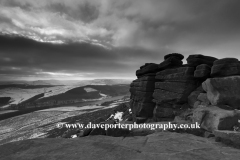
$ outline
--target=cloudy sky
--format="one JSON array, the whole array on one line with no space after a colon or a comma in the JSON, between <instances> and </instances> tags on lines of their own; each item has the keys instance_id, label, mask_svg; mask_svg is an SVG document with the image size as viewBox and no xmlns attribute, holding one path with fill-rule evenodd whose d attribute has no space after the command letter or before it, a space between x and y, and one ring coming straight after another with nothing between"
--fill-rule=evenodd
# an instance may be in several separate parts
<instances>
[{"instance_id":1,"label":"cloudy sky","mask_svg":"<svg viewBox=\"0 0 240 160\"><path fill-rule=\"evenodd\" d=\"M82 79L105 78L130 78L135 79L135 71L142 65L149 62L158 63L162 62L164 54L175 52L182 53L186 59L189 54L201 54L213 56L218 58L231 57L240 58L240 0L0 0L0 74L1 80L25 80L48 79Z\"/></svg>"}]
</instances>

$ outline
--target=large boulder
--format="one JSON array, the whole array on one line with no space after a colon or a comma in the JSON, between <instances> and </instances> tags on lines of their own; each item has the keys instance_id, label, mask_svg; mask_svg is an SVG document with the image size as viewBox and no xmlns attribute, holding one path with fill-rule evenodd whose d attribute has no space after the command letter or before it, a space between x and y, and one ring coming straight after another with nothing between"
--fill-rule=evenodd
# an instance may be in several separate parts
<instances>
[{"instance_id":1,"label":"large boulder","mask_svg":"<svg viewBox=\"0 0 240 160\"><path fill-rule=\"evenodd\" d=\"M165 61L164 61L158 65L158 71L164 70L168 68L177 67L182 66L183 63L179 57L173 56L168 57Z\"/></svg>"},{"instance_id":2,"label":"large boulder","mask_svg":"<svg viewBox=\"0 0 240 160\"><path fill-rule=\"evenodd\" d=\"M158 65L153 63L151 63L147 65L136 71L136 75L139 76L141 76L148 73L156 73L158 69Z\"/></svg>"},{"instance_id":3,"label":"large boulder","mask_svg":"<svg viewBox=\"0 0 240 160\"><path fill-rule=\"evenodd\" d=\"M194 79L194 70L196 70L192 67L178 67L180 68L167 69L163 71L157 72L156 77L154 78L161 80L173 81L190 80Z\"/></svg>"},{"instance_id":4,"label":"large boulder","mask_svg":"<svg viewBox=\"0 0 240 160\"><path fill-rule=\"evenodd\" d=\"M197 54L195 55L191 55L186 59L189 66L191 66L195 67L202 64L206 64L210 66L212 66L214 61L218 59L217 58L209 56L199 55L201 54Z\"/></svg>"},{"instance_id":5,"label":"large boulder","mask_svg":"<svg viewBox=\"0 0 240 160\"><path fill-rule=\"evenodd\" d=\"M236 58L223 58L215 61L214 62L213 64L215 65L224 64L237 63L240 61Z\"/></svg>"},{"instance_id":6,"label":"large boulder","mask_svg":"<svg viewBox=\"0 0 240 160\"><path fill-rule=\"evenodd\" d=\"M232 62L228 59L221 59L223 60L219 60L215 63L214 64L211 71L211 76L214 77L223 77L227 76L240 75L240 62L235 60L238 60L236 59L232 59L231 58ZM225 60L227 61L222 61ZM225 62L227 63L222 63ZM218 62L219 61L221 62Z\"/></svg>"},{"instance_id":7,"label":"large boulder","mask_svg":"<svg viewBox=\"0 0 240 160\"><path fill-rule=\"evenodd\" d=\"M200 64L202 65L198 65L196 68L195 72L194 73L194 77L199 78L206 78L210 77L211 71L211 67L209 65L205 64Z\"/></svg>"},{"instance_id":8,"label":"large boulder","mask_svg":"<svg viewBox=\"0 0 240 160\"><path fill-rule=\"evenodd\" d=\"M192 107L194 107L195 102L199 100L197 99L200 93L202 93L202 91L196 90L192 92L188 97L188 104Z\"/></svg>"},{"instance_id":9,"label":"large boulder","mask_svg":"<svg viewBox=\"0 0 240 160\"><path fill-rule=\"evenodd\" d=\"M210 103L207 97L207 93L200 93L197 98L201 103L203 105L209 105Z\"/></svg>"},{"instance_id":10,"label":"large boulder","mask_svg":"<svg viewBox=\"0 0 240 160\"><path fill-rule=\"evenodd\" d=\"M179 60L183 60L184 58L185 57L181 54L177 53L170 53L172 54L168 54L164 56L164 60L166 60L170 57L175 57L179 59Z\"/></svg>"},{"instance_id":11,"label":"large boulder","mask_svg":"<svg viewBox=\"0 0 240 160\"><path fill-rule=\"evenodd\" d=\"M216 106L209 106L207 107L199 107L194 110L192 119L195 124L195 122L199 123L201 128L206 130L212 132L216 130L233 130L233 127L238 124L238 120L240 119L240 111L234 110L225 110L220 108Z\"/></svg>"},{"instance_id":12,"label":"large boulder","mask_svg":"<svg viewBox=\"0 0 240 160\"><path fill-rule=\"evenodd\" d=\"M210 101L212 105L227 105L231 107L233 109L240 109L240 76L230 76L232 77L216 78L210 78L208 79L204 82L202 84L203 89L207 92L207 97L209 101Z\"/></svg>"},{"instance_id":13,"label":"large boulder","mask_svg":"<svg viewBox=\"0 0 240 160\"><path fill-rule=\"evenodd\" d=\"M231 144L236 147L240 148L240 132L233 131L219 130L215 130L214 133L216 141L220 141L224 143Z\"/></svg>"},{"instance_id":14,"label":"large boulder","mask_svg":"<svg viewBox=\"0 0 240 160\"><path fill-rule=\"evenodd\" d=\"M140 69L142 69L150 65L153 65L155 63L146 63L142 66L140 66Z\"/></svg>"}]
</instances>

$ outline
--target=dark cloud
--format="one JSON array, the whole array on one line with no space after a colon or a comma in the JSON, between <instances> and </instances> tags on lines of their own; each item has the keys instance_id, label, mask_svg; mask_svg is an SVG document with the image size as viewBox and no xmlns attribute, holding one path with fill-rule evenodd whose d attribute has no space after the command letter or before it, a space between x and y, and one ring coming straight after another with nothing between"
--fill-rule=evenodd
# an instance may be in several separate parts
<instances>
[{"instance_id":1,"label":"dark cloud","mask_svg":"<svg viewBox=\"0 0 240 160\"><path fill-rule=\"evenodd\" d=\"M162 59L163 55L172 52L180 52L186 57L190 54L206 54L220 58L227 57L233 57L240 58L239 52L240 34L239 8L240 4L240 0L201 0L197 1L189 0L148 0L90 0L71 0L67 1L63 0L2 0L0 3L0 31L7 35L16 34L24 37L12 38L1 36L0 53L0 61L2 68L1 73L15 75L19 72L23 75L47 76L42 74L67 73L76 74L84 76L88 73L94 73L87 76L103 77L106 76L133 77L136 69L144 63L151 62L159 63Z\"/></svg>"},{"instance_id":2,"label":"dark cloud","mask_svg":"<svg viewBox=\"0 0 240 160\"><path fill-rule=\"evenodd\" d=\"M0 66L3 70L0 70L0 74L12 74L31 75L35 75L39 73L54 72L59 73L86 74L91 73L90 76L97 77L112 77L114 72L115 77L123 76L125 78L134 77L133 72L142 64L136 63L142 60L143 58L145 62L148 58L152 61L151 57L155 57L158 56L158 53L141 49L122 48L114 49L107 49L101 46L85 43L56 44L38 42L27 38L14 36L10 37L4 36L0 36Z\"/></svg>"},{"instance_id":3,"label":"dark cloud","mask_svg":"<svg viewBox=\"0 0 240 160\"><path fill-rule=\"evenodd\" d=\"M62 3L53 3L48 6L49 10L55 12L60 13L62 15L66 14L67 15L71 18L76 20L80 20L84 22L84 23L88 23L98 18L99 14L99 10L98 10L97 6L96 6L92 4L87 1L82 4L76 5L78 6L74 9Z\"/></svg>"}]
</instances>

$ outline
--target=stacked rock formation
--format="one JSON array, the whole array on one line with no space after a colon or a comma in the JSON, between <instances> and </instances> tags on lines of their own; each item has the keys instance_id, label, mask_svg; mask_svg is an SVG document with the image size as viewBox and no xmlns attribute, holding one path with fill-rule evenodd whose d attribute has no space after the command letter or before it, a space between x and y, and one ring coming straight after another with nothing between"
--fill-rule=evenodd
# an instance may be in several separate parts
<instances>
[{"instance_id":1,"label":"stacked rock formation","mask_svg":"<svg viewBox=\"0 0 240 160\"><path fill-rule=\"evenodd\" d=\"M186 105L188 101L188 97L195 89L201 85L201 82L210 76L210 70L212 65L216 58L202 55L190 55L187 59L188 64L184 65L182 61L184 57L183 55L176 53L172 53L164 56L164 60L161 64L147 63L138 70L136 72L138 79L134 80L131 86L130 93L131 91L131 103L130 105L132 109L134 117L132 118L136 121L137 118L143 119L147 119L152 118L156 121L161 121L174 118L175 112L179 109Z\"/></svg>"},{"instance_id":2,"label":"stacked rock formation","mask_svg":"<svg viewBox=\"0 0 240 160\"><path fill-rule=\"evenodd\" d=\"M155 81L155 77L154 75L148 76L150 75L146 75L132 82L130 90L131 94L131 99L130 103L133 115L134 115L133 118L134 121L139 121L136 119L141 119L139 120L140 122L142 118L144 122L144 120L149 118L152 117L153 113L153 110L155 106L155 103L151 100L153 99L152 96L154 89Z\"/></svg>"},{"instance_id":3,"label":"stacked rock formation","mask_svg":"<svg viewBox=\"0 0 240 160\"><path fill-rule=\"evenodd\" d=\"M202 85L204 90L207 92L207 97L209 101L210 101L212 105L227 105L229 108L234 109L240 109L240 96L239 98L240 92L240 62L235 58L224 58L214 62L213 66L211 70L211 76L212 78L207 79Z\"/></svg>"},{"instance_id":4,"label":"stacked rock formation","mask_svg":"<svg viewBox=\"0 0 240 160\"><path fill-rule=\"evenodd\" d=\"M155 82L155 90L153 95L156 106L154 110L154 121L160 121L167 120L170 118L174 118L175 114L179 110L185 107L190 107L188 103L188 97L191 93L193 91L200 86L203 79L209 77L210 73L210 67L217 58L201 55L190 55L187 59L187 64L172 68L166 69L157 73L155 78L161 82Z\"/></svg>"},{"instance_id":5,"label":"stacked rock formation","mask_svg":"<svg viewBox=\"0 0 240 160\"><path fill-rule=\"evenodd\" d=\"M182 60L184 57L183 55L175 53L172 54L167 55L163 58L165 59L162 63L158 64L151 63L147 63L143 66L141 66L139 70L136 71L136 76L137 74L138 79L134 81L131 85L131 90L130 88L131 96L131 106L134 117L132 118L136 121L139 121L148 119L153 117L153 112L156 105L156 101L153 100L153 95L155 88L155 82L160 81L155 77L157 72L162 71L168 68L172 68L182 66L183 63ZM168 114L170 113L165 113Z\"/></svg>"},{"instance_id":6,"label":"stacked rock formation","mask_svg":"<svg viewBox=\"0 0 240 160\"><path fill-rule=\"evenodd\" d=\"M205 68L206 71L195 71L195 76L198 75L199 78L202 75L201 78L205 77L206 80L202 83L202 88L203 90L196 90L190 94L190 96L188 97L188 102L194 108L194 111L193 111L193 122L197 122L201 124L201 128L207 131L212 133L215 133L216 130L234 130L234 127L239 126L240 111L238 111L240 109L240 62L235 58L224 58L219 60L215 60L214 63L212 64L212 67L208 64L209 66L205 66L203 67L203 65L196 68ZM209 75L209 66L211 67L211 71Z\"/></svg>"},{"instance_id":7,"label":"stacked rock formation","mask_svg":"<svg viewBox=\"0 0 240 160\"><path fill-rule=\"evenodd\" d=\"M154 111L154 118L156 121L160 121L165 119L166 118L173 118L174 116L174 110L177 109L181 108L181 105L187 102L187 98L192 91L196 88L198 84L194 81L194 68L192 67L178 67L180 68L168 69L164 70L157 73L156 79L161 80L161 82L157 82L155 85L155 90L153 96L156 103L156 107Z\"/></svg>"}]
</instances>

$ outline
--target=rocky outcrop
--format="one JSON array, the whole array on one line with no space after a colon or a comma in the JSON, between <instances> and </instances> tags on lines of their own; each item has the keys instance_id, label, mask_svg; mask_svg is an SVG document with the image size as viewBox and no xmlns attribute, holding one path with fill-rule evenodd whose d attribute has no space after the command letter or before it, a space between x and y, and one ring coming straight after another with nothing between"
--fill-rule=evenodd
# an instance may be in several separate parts
<instances>
[{"instance_id":1,"label":"rocky outcrop","mask_svg":"<svg viewBox=\"0 0 240 160\"><path fill-rule=\"evenodd\" d=\"M238 125L238 121L240 118L240 111L232 110L225 110L220 108L216 106L207 106L209 107L201 106L203 107L199 107L193 111L193 122L198 122L202 128L208 131L213 132L216 130L233 130L234 128L234 126Z\"/></svg>"},{"instance_id":2,"label":"rocky outcrop","mask_svg":"<svg viewBox=\"0 0 240 160\"><path fill-rule=\"evenodd\" d=\"M239 111L233 109L240 109L240 89L240 62L235 58L226 58L218 60L217 58L201 55L190 55L187 59L187 64L182 65L183 55L174 53L164 56L164 61L158 65L152 64L147 68L145 70L153 67L151 71L146 72L131 84L131 98L132 100L130 105L137 118L139 116L151 118L152 116L154 121L159 121L174 120L176 122L197 122L201 124L201 130L205 131L205 137L209 137L214 136L213 132L216 130L232 130L239 122L240 116ZM140 70L144 71L144 67L149 65L144 65Z\"/></svg>"},{"instance_id":3,"label":"rocky outcrop","mask_svg":"<svg viewBox=\"0 0 240 160\"><path fill-rule=\"evenodd\" d=\"M233 131L221 130L215 130L214 133L215 137L215 141L220 142L222 142L226 144L231 145L237 148L240 148L239 145L240 147L240 132Z\"/></svg>"},{"instance_id":4,"label":"rocky outcrop","mask_svg":"<svg viewBox=\"0 0 240 160\"><path fill-rule=\"evenodd\" d=\"M33 139L11 143L0 146L0 154L1 160L18 159L49 159L68 160L89 159L112 160L134 159L137 160L150 160L154 159L159 160L202 160L202 159L206 160L221 159L236 160L240 158L240 153L238 149L231 148L227 146L220 145L217 143L208 139L188 134L183 134L167 132L159 132L148 136L128 137L123 138L121 137L94 136L72 139L73 140L65 139Z\"/></svg>"},{"instance_id":5,"label":"rocky outcrop","mask_svg":"<svg viewBox=\"0 0 240 160\"><path fill-rule=\"evenodd\" d=\"M164 61L159 64L148 63L143 66L137 71L137 75L138 79L134 81L131 85L131 107L133 111L133 115L136 117L145 117L150 118L152 115L153 117L155 121L160 121L166 118L172 118L176 112L175 110L181 108L183 104L187 104L189 100L188 96L198 87L200 86L202 81L210 77L211 67L216 58L202 55L190 55L187 59L188 64L184 65L182 61L184 56L178 53L172 53L164 56ZM194 102L189 106L194 106ZM152 114L149 113L153 111Z\"/></svg>"},{"instance_id":6,"label":"rocky outcrop","mask_svg":"<svg viewBox=\"0 0 240 160\"><path fill-rule=\"evenodd\" d=\"M196 68L195 72L194 73L194 77L199 78L206 78L210 77L211 71L211 67L209 65L205 64L200 64L202 65L198 65Z\"/></svg>"},{"instance_id":7,"label":"rocky outcrop","mask_svg":"<svg viewBox=\"0 0 240 160\"><path fill-rule=\"evenodd\" d=\"M200 100L199 102L198 99L198 95L199 97L200 93L204 93L204 91L201 85L200 87L199 87L191 93L188 97L188 103L192 108L196 108L197 105L201 104Z\"/></svg>"},{"instance_id":8,"label":"rocky outcrop","mask_svg":"<svg viewBox=\"0 0 240 160\"><path fill-rule=\"evenodd\" d=\"M145 65L140 67L140 69L136 71L136 76L139 77L143 76L144 74L155 73L158 71L158 65L153 63L146 63Z\"/></svg>"},{"instance_id":9,"label":"rocky outcrop","mask_svg":"<svg viewBox=\"0 0 240 160\"><path fill-rule=\"evenodd\" d=\"M144 76L132 82L130 90L131 94L131 100L130 105L132 110L133 116L134 121L137 121L137 117L141 117L147 119L152 117L153 115L153 110L155 106L155 103L151 100L153 99L152 95L155 87L155 76Z\"/></svg>"},{"instance_id":10,"label":"rocky outcrop","mask_svg":"<svg viewBox=\"0 0 240 160\"><path fill-rule=\"evenodd\" d=\"M156 121L160 121L165 118L170 118L174 117L175 110L181 108L181 104L187 103L188 97L191 92L199 86L199 84L197 80L195 80L194 75L194 70L196 70L192 67L181 66L183 67L180 67L171 69L167 69L163 71L158 72L156 75L156 79L160 81L155 83L155 88L153 96L156 103L156 107L154 111L154 118Z\"/></svg>"},{"instance_id":11,"label":"rocky outcrop","mask_svg":"<svg viewBox=\"0 0 240 160\"><path fill-rule=\"evenodd\" d=\"M238 59L234 58L224 58L219 60L218 60L214 62L211 72L211 76L214 77L223 77L227 76L240 75L240 61L239 63Z\"/></svg>"},{"instance_id":12,"label":"rocky outcrop","mask_svg":"<svg viewBox=\"0 0 240 160\"><path fill-rule=\"evenodd\" d=\"M210 66L212 66L214 61L218 60L217 59L217 58L209 56L199 55L199 54L197 55L191 55L187 58L187 62L189 66L197 67L197 66L202 64L206 64Z\"/></svg>"},{"instance_id":13,"label":"rocky outcrop","mask_svg":"<svg viewBox=\"0 0 240 160\"><path fill-rule=\"evenodd\" d=\"M204 82L202 84L203 89L207 92L207 97L211 104L214 105L228 105L230 108L235 109L240 109L240 76L229 76L231 77L215 78L210 78L208 79Z\"/></svg>"}]
</instances>

